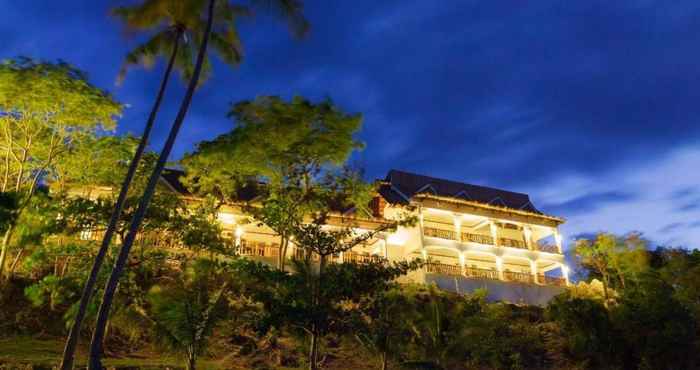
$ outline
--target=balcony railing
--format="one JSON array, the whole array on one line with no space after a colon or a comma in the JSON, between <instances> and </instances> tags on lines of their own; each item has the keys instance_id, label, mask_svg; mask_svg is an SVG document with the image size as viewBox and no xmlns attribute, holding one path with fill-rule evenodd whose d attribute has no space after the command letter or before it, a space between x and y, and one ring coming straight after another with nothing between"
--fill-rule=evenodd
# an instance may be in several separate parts
<instances>
[{"instance_id":1,"label":"balcony railing","mask_svg":"<svg viewBox=\"0 0 700 370\"><path fill-rule=\"evenodd\" d=\"M533 283L533 275L528 273L520 272L508 271L504 271L504 279L508 281L522 282L527 283Z\"/></svg>"},{"instance_id":2,"label":"balcony railing","mask_svg":"<svg viewBox=\"0 0 700 370\"><path fill-rule=\"evenodd\" d=\"M559 249L556 245L550 244L543 244L537 246L537 249L543 252L559 254Z\"/></svg>"},{"instance_id":3,"label":"balcony railing","mask_svg":"<svg viewBox=\"0 0 700 370\"><path fill-rule=\"evenodd\" d=\"M538 274L538 281L540 284L551 285L562 286L566 286L566 281L564 278L558 277L554 277L540 274L539 276Z\"/></svg>"},{"instance_id":4,"label":"balcony railing","mask_svg":"<svg viewBox=\"0 0 700 370\"><path fill-rule=\"evenodd\" d=\"M486 269L471 267L464 267L464 273L462 273L462 269L460 265L456 265L437 262L430 262L425 265L426 273L447 275L452 276L462 276L470 278L496 280L500 280L498 270ZM534 279L532 274L524 272L503 271L503 281L518 282L531 284L535 283ZM538 284L562 286L566 285L565 279L561 278L547 276L539 274L538 277Z\"/></svg>"},{"instance_id":5,"label":"balcony railing","mask_svg":"<svg viewBox=\"0 0 700 370\"><path fill-rule=\"evenodd\" d=\"M492 245L494 244L493 239L491 236L479 234L467 233L461 233L461 238L462 242L470 242L488 245Z\"/></svg>"},{"instance_id":6,"label":"balcony railing","mask_svg":"<svg viewBox=\"0 0 700 370\"><path fill-rule=\"evenodd\" d=\"M501 237L500 239L499 237L499 242L500 246L507 247L523 249L528 249L526 244L523 240L519 240L515 239Z\"/></svg>"},{"instance_id":7,"label":"balcony railing","mask_svg":"<svg viewBox=\"0 0 700 370\"><path fill-rule=\"evenodd\" d=\"M368 263L378 263L386 261L382 256L365 254L362 254L354 252L343 252L343 262L363 264Z\"/></svg>"},{"instance_id":8,"label":"balcony railing","mask_svg":"<svg viewBox=\"0 0 700 370\"><path fill-rule=\"evenodd\" d=\"M486 245L495 245L494 239L489 235L462 232L460 236L459 241L466 243L468 242ZM456 232L452 230L448 230L434 227L424 227L423 230L424 235L430 237L434 237L449 240L458 240ZM521 249L528 249L527 243L524 240L502 237L498 239L500 247L505 247ZM555 245L535 245L536 249L543 252L559 254L558 247Z\"/></svg>"},{"instance_id":9,"label":"balcony railing","mask_svg":"<svg viewBox=\"0 0 700 370\"><path fill-rule=\"evenodd\" d=\"M275 244L260 243L252 242L247 242L243 239L239 248L239 254L242 256L269 257L278 257L280 252L279 246Z\"/></svg>"},{"instance_id":10,"label":"balcony railing","mask_svg":"<svg viewBox=\"0 0 700 370\"><path fill-rule=\"evenodd\" d=\"M424 235L431 237L435 237L439 238L452 240L456 240L456 234L454 231L450 230L441 229L430 227L424 227Z\"/></svg>"},{"instance_id":11,"label":"balcony railing","mask_svg":"<svg viewBox=\"0 0 700 370\"><path fill-rule=\"evenodd\" d=\"M473 278L477 278L495 280L499 280L498 271L494 270L476 268L472 267L465 267L465 276Z\"/></svg>"},{"instance_id":12,"label":"balcony railing","mask_svg":"<svg viewBox=\"0 0 700 370\"><path fill-rule=\"evenodd\" d=\"M426 272L431 273L443 274L448 275L457 275L457 276L461 275L461 266L457 265L453 265L433 262L426 264Z\"/></svg>"}]
</instances>

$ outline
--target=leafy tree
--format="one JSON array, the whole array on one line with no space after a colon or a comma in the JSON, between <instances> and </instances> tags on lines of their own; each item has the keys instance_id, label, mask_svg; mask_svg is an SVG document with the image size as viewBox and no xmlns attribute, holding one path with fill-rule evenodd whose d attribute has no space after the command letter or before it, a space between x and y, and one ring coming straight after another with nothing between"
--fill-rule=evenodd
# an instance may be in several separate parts
<instances>
[{"instance_id":1,"label":"leafy tree","mask_svg":"<svg viewBox=\"0 0 700 370\"><path fill-rule=\"evenodd\" d=\"M212 333L215 324L225 316L226 306L226 301L223 297L229 286L225 265L209 260L200 259L185 268L184 274L178 277L174 283L167 286L154 286L149 293L148 299L152 306L156 328L156 338L174 350L185 353L186 357L186 369L194 370L198 356L206 349L206 343L208 338Z\"/></svg>"},{"instance_id":2,"label":"leafy tree","mask_svg":"<svg viewBox=\"0 0 700 370\"><path fill-rule=\"evenodd\" d=\"M411 334L406 324L411 312L409 300L399 287L392 287L386 290L381 290L362 298L356 313L354 332L355 337L361 345L378 355L381 369L385 370L389 368L389 358L397 359L399 354L405 346L404 339Z\"/></svg>"},{"instance_id":3,"label":"leafy tree","mask_svg":"<svg viewBox=\"0 0 700 370\"><path fill-rule=\"evenodd\" d=\"M697 347L697 322L693 320L689 310L673 298L674 289L658 278L655 272L651 271L643 275L637 284L628 287L623 293L611 313L615 327L621 332L626 343L625 360L625 368L635 367L641 369L667 369L696 368L698 364L696 358L690 354L696 353Z\"/></svg>"},{"instance_id":4,"label":"leafy tree","mask_svg":"<svg viewBox=\"0 0 700 370\"><path fill-rule=\"evenodd\" d=\"M481 312L484 297L480 295L469 297L443 292L434 287L406 290L411 311L404 325L408 326L411 340L410 346L412 354L405 363L408 366L440 369L456 367L464 359L464 352L461 347L467 339L466 327L469 318Z\"/></svg>"},{"instance_id":5,"label":"leafy tree","mask_svg":"<svg viewBox=\"0 0 700 370\"><path fill-rule=\"evenodd\" d=\"M550 356L558 366L565 368L614 369L621 365L619 353L625 352L620 343L622 339L615 329L606 309L602 303L596 300L572 297L565 293L554 298L548 305L546 311L546 317L553 325L549 325L549 334L545 343Z\"/></svg>"},{"instance_id":6,"label":"leafy tree","mask_svg":"<svg viewBox=\"0 0 700 370\"><path fill-rule=\"evenodd\" d=\"M612 234L599 233L594 241L583 239L576 242L575 253L583 266L602 278L606 306L610 300L609 287L626 288L628 280L634 281L648 266L648 253L644 240L637 234L629 234L624 238L620 238Z\"/></svg>"},{"instance_id":7,"label":"leafy tree","mask_svg":"<svg viewBox=\"0 0 700 370\"><path fill-rule=\"evenodd\" d=\"M26 58L19 58L0 63L0 142L0 168L1 178L0 191L14 190L18 201L15 218L5 229L0 254L0 280L3 275L8 250L19 219L38 189L42 179L55 173L56 167L67 151L77 143L103 129L112 129L115 125L115 117L121 113L122 107L108 94L89 83L85 74L64 62L41 62Z\"/></svg>"},{"instance_id":8,"label":"leafy tree","mask_svg":"<svg viewBox=\"0 0 700 370\"><path fill-rule=\"evenodd\" d=\"M363 297L386 290L394 279L419 266L418 262L410 263L403 262L388 267L380 263L357 264L353 263L331 264L319 272L313 265L310 259L300 260L294 259L294 273L272 269L262 264L250 264L245 272L257 289L251 292L254 298L264 305L264 316L259 324L262 329L272 327L287 328L298 334L300 330L308 339L309 351L309 369L318 369L319 342L328 332L340 333L352 327L351 313Z\"/></svg>"},{"instance_id":9,"label":"leafy tree","mask_svg":"<svg viewBox=\"0 0 700 370\"><path fill-rule=\"evenodd\" d=\"M238 196L242 188L250 188L261 182L266 185L255 190L261 195L256 198L256 204L248 206L246 210L258 221L274 230L280 236L280 248L278 268L283 269L293 227L317 210L327 206L319 196L323 189L328 189L327 176L342 167L353 150L362 148L362 144L353 137L361 125L361 115L343 113L329 99L315 104L301 97L295 97L289 103L276 96L266 96L235 104L228 115L236 121L236 127L229 133L220 136L212 141L200 143L195 152L186 156L182 161L187 173L186 181L192 190L200 194L214 194L223 202L239 201ZM361 207L366 203L356 202L357 207Z\"/></svg>"},{"instance_id":10,"label":"leafy tree","mask_svg":"<svg viewBox=\"0 0 700 370\"><path fill-rule=\"evenodd\" d=\"M653 254L658 261L656 266L654 266L660 277L668 286L673 287L673 292L674 298L692 312L696 322L700 323L700 251L675 248L658 248Z\"/></svg>"},{"instance_id":11,"label":"leafy tree","mask_svg":"<svg viewBox=\"0 0 700 370\"><path fill-rule=\"evenodd\" d=\"M191 0L195 3L190 9L195 12L201 32L197 32L193 37L199 41L199 48L189 84L179 110L154 169L149 178L147 186L116 261L110 277L105 288L96 326L91 343L89 369L100 369L101 346L105 328L116 287L125 265L127 258L145 214L167 160L191 103L194 92L200 82L200 78L207 54L207 46L211 39L212 45L222 45L221 49L232 48L237 49L237 45L231 45L227 43L231 38L220 39L215 35L223 30L226 35L236 35L231 25L234 19L235 8L230 5L228 1L220 1L217 6L216 0L207 0L206 15L203 21L200 15L204 10L204 0ZM305 26L300 11L300 4L292 1L274 1L275 5L299 25ZM224 61L228 61L234 53L227 53L223 55ZM304 26L299 32L306 31Z\"/></svg>"},{"instance_id":12,"label":"leafy tree","mask_svg":"<svg viewBox=\"0 0 700 370\"><path fill-rule=\"evenodd\" d=\"M113 15L123 21L130 31L155 31L145 43L128 53L119 75L119 82L123 79L129 66L136 65L152 66L159 57L167 58L168 62L159 89L145 125L142 135L125 176L113 211L91 273L85 285L75 323L68 336L61 368L65 370L72 368L75 348L87 305L93 293L95 282L127 198L129 190L143 156L173 68L180 70L183 80L194 80L192 85L196 86L203 63L207 71L209 65L208 60L199 58L198 68L193 68L193 59L194 51L200 48L205 51L212 22L207 26L201 21L201 12L204 1L198 0L145 0L142 4L119 7L113 10ZM224 61L230 64L239 64L241 56L240 43L234 28L230 25L238 13L224 1L219 10L220 14L217 26L211 36L213 46Z\"/></svg>"}]
</instances>

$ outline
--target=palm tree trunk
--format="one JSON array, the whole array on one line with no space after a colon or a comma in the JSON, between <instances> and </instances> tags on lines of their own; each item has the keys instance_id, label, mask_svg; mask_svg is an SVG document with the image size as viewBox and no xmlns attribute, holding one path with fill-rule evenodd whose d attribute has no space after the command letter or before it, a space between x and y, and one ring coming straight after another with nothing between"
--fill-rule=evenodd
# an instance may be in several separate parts
<instances>
[{"instance_id":1,"label":"palm tree trunk","mask_svg":"<svg viewBox=\"0 0 700 370\"><path fill-rule=\"evenodd\" d=\"M309 369L314 370L318 369L317 364L318 339L318 335L315 324L312 328L310 348L309 355Z\"/></svg>"},{"instance_id":2,"label":"palm tree trunk","mask_svg":"<svg viewBox=\"0 0 700 370\"><path fill-rule=\"evenodd\" d=\"M199 50L193 75L189 83L188 88L177 116L172 126L168 137L159 157L155 168L150 176L149 181L130 225L128 233L120 251L111 274L105 288L90 346L88 369L93 370L103 369L100 360L102 349L102 343L104 336L104 329L109 313L118 281L122 273L132 246L149 204L152 198L168 157L174 145L177 136L189 108L195 90L198 84L206 52L213 21L215 0L210 0L208 7L208 17L203 39Z\"/></svg>"},{"instance_id":3,"label":"palm tree trunk","mask_svg":"<svg viewBox=\"0 0 700 370\"><path fill-rule=\"evenodd\" d=\"M6 260L10 242L15 226L15 222L12 222L8 227L3 238L0 253L0 284L3 280L3 273L4 267Z\"/></svg>"},{"instance_id":4,"label":"palm tree trunk","mask_svg":"<svg viewBox=\"0 0 700 370\"><path fill-rule=\"evenodd\" d=\"M89 303L94 293L94 289L98 275L118 225L128 193L129 189L144 153L171 74L179 47L179 42L182 36L182 30L176 33L175 43L154 104L150 113L137 149L131 162L121 188L107 228L90 273L83 290L77 314L66 341L60 370L68 370L73 369L74 357L81 328Z\"/></svg>"}]
</instances>

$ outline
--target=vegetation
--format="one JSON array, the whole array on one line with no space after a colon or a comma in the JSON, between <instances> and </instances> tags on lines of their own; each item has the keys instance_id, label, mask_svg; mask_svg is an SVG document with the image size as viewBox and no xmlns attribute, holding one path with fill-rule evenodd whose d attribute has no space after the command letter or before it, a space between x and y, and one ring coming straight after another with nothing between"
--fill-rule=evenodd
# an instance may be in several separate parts
<instances>
[{"instance_id":1,"label":"vegetation","mask_svg":"<svg viewBox=\"0 0 700 370\"><path fill-rule=\"evenodd\" d=\"M109 366L245 368L560 369L692 369L700 365L700 251L650 246L638 233L619 236L605 233L578 241L572 253L581 271L580 281L542 307L488 301L483 290L464 295L398 281L424 263L420 260L389 263L383 260L352 262L339 257L385 232L417 222L410 212L372 221L368 205L376 195L374 185L365 182L360 171L347 166L349 156L364 145L355 138L363 117L345 112L327 99L316 103L299 96L288 101L271 95L233 104L228 114L235 126L229 133L200 144L180 162L187 172L184 183L195 197L184 199L158 184L195 92L211 73L210 50L228 64L237 65L243 56L234 21L253 12L225 0L146 0L113 11L129 30L149 32L147 40L127 55L120 78L134 65L151 66L159 56L168 60L157 96L141 137L111 135L123 107L106 92L90 84L85 74L66 63L19 58L0 64L0 357L0 366L31 365L73 368L75 362L94 370ZM253 222L271 228L279 238L280 248L275 266L241 256L241 245L226 235L218 218L223 206L238 206ZM162 152L156 154L145 149L173 68L188 82L185 95ZM248 1L282 16L297 36L308 30L299 0ZM376 225L361 232L352 222L361 220ZM354 220L332 224L339 215L352 215ZM287 259L291 242L299 253ZM78 342L92 335L89 349ZM62 357L59 347L67 334Z\"/></svg>"}]
</instances>

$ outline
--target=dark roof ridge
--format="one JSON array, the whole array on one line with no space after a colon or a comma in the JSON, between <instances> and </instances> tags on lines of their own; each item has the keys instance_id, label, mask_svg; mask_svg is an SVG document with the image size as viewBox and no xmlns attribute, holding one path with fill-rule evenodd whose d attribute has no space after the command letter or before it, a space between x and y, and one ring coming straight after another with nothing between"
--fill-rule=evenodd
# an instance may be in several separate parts
<instances>
[{"instance_id":1,"label":"dark roof ridge","mask_svg":"<svg viewBox=\"0 0 700 370\"><path fill-rule=\"evenodd\" d=\"M430 183L435 182L445 182L460 186L469 187L475 187L492 190L505 193L509 193L514 195L529 196L527 193L505 190L488 186L469 183L453 180L448 179L438 178L431 176L419 174L403 170L391 169L390 170L385 179L385 181L391 182L391 176L392 172L400 173L406 175L423 178L429 180ZM455 193L455 195L461 191L465 191L468 195L468 191L463 189Z\"/></svg>"}]
</instances>

